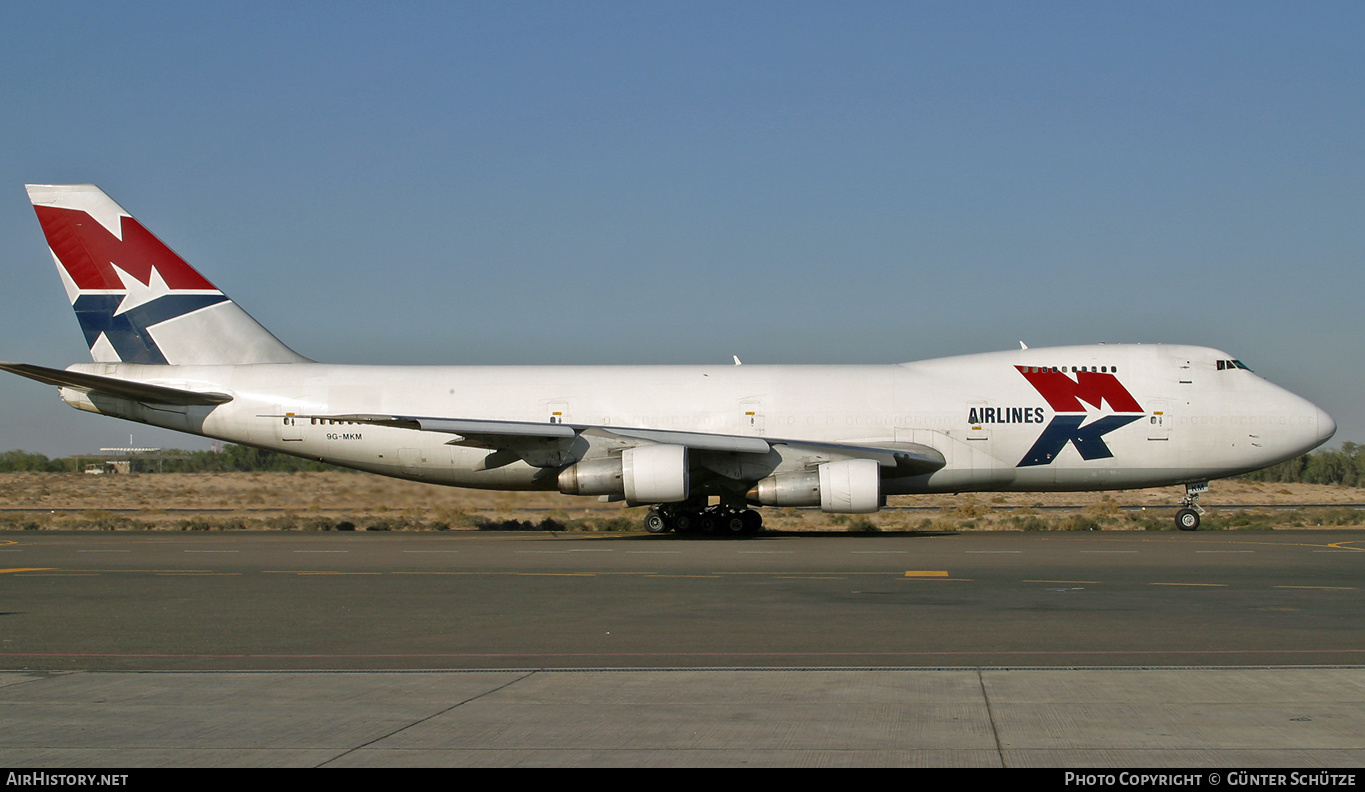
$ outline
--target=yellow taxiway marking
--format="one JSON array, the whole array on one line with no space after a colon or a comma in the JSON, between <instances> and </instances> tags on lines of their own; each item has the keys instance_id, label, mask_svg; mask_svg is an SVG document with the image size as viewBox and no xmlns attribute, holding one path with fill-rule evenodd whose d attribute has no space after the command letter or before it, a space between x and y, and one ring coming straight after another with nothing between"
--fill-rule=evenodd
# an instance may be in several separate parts
<instances>
[{"instance_id":1,"label":"yellow taxiway marking","mask_svg":"<svg viewBox=\"0 0 1365 792\"><path fill-rule=\"evenodd\" d=\"M1164 586L1180 586L1203 587L1227 587L1228 584L1196 583L1152 583L1149 585Z\"/></svg>"},{"instance_id":2,"label":"yellow taxiway marking","mask_svg":"<svg viewBox=\"0 0 1365 792\"><path fill-rule=\"evenodd\" d=\"M6 569L0 569L0 574L9 573L36 572L51 571L57 568L8 568Z\"/></svg>"},{"instance_id":3,"label":"yellow taxiway marking","mask_svg":"<svg viewBox=\"0 0 1365 792\"><path fill-rule=\"evenodd\" d=\"M353 572L331 571L315 571L293 570L269 570L267 574L285 574L308 575L379 575L384 574L377 572Z\"/></svg>"},{"instance_id":4,"label":"yellow taxiway marking","mask_svg":"<svg viewBox=\"0 0 1365 792\"><path fill-rule=\"evenodd\" d=\"M1318 586L1288 585L1277 585L1272 588L1291 589L1329 590L1346 591L1352 591L1359 590L1355 587Z\"/></svg>"},{"instance_id":5,"label":"yellow taxiway marking","mask_svg":"<svg viewBox=\"0 0 1365 792\"><path fill-rule=\"evenodd\" d=\"M888 573L882 572L870 572L835 570L826 570L822 571L796 574L833 574L843 576L873 576L878 577L883 576ZM719 576L748 576L769 577L781 574L790 574L762 571L749 571L727 572L714 572L710 575Z\"/></svg>"},{"instance_id":6,"label":"yellow taxiway marking","mask_svg":"<svg viewBox=\"0 0 1365 792\"><path fill-rule=\"evenodd\" d=\"M1025 580L1022 582L1029 583L1062 584L1083 584L1098 585L1101 581L1079 580Z\"/></svg>"},{"instance_id":7,"label":"yellow taxiway marking","mask_svg":"<svg viewBox=\"0 0 1365 792\"><path fill-rule=\"evenodd\" d=\"M904 575L906 577L922 577L945 578L949 575L947 571L906 571Z\"/></svg>"}]
</instances>

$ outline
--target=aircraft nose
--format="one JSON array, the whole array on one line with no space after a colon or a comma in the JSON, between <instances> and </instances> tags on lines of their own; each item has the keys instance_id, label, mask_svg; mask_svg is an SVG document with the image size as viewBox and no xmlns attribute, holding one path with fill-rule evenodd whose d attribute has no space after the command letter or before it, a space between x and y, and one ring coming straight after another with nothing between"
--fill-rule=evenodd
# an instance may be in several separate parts
<instances>
[{"instance_id":1,"label":"aircraft nose","mask_svg":"<svg viewBox=\"0 0 1365 792\"><path fill-rule=\"evenodd\" d=\"M1317 445L1323 444L1333 436L1337 428L1336 423L1332 417L1319 407L1315 406L1316 414L1317 438Z\"/></svg>"},{"instance_id":2,"label":"aircraft nose","mask_svg":"<svg viewBox=\"0 0 1365 792\"><path fill-rule=\"evenodd\" d=\"M1327 442L1337 430L1336 422L1328 413L1309 400L1291 392L1266 383L1269 387L1258 394L1264 404L1273 404L1266 415L1270 418L1264 446L1271 453L1267 455L1267 465L1305 454Z\"/></svg>"},{"instance_id":3,"label":"aircraft nose","mask_svg":"<svg viewBox=\"0 0 1365 792\"><path fill-rule=\"evenodd\" d=\"M1307 453L1328 441L1336 431L1336 422L1328 413L1308 400L1295 396L1296 406L1289 411L1295 427L1286 437L1290 442L1296 455Z\"/></svg>"}]
</instances>

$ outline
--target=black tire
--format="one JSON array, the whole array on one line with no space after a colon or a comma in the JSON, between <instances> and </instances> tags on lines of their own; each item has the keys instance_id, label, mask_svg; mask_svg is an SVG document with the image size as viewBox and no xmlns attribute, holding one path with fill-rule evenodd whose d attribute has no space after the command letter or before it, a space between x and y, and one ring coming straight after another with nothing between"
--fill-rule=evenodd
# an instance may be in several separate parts
<instances>
[{"instance_id":1,"label":"black tire","mask_svg":"<svg viewBox=\"0 0 1365 792\"><path fill-rule=\"evenodd\" d=\"M651 510L644 519L644 526L646 531L653 534L660 534L668 532L670 528L669 521L658 510Z\"/></svg>"},{"instance_id":2,"label":"black tire","mask_svg":"<svg viewBox=\"0 0 1365 792\"><path fill-rule=\"evenodd\" d=\"M1193 509L1187 508L1182 508L1177 512L1175 520L1177 528L1182 531L1196 531L1199 527L1201 519L1199 513Z\"/></svg>"},{"instance_id":3,"label":"black tire","mask_svg":"<svg viewBox=\"0 0 1365 792\"><path fill-rule=\"evenodd\" d=\"M749 534L756 534L762 530L763 521L761 513L756 510L749 509L742 513L745 525L745 532Z\"/></svg>"},{"instance_id":4,"label":"black tire","mask_svg":"<svg viewBox=\"0 0 1365 792\"><path fill-rule=\"evenodd\" d=\"M747 532L746 520L745 520L742 512L736 512L720 518L721 527L725 533L733 535L741 535Z\"/></svg>"},{"instance_id":5,"label":"black tire","mask_svg":"<svg viewBox=\"0 0 1365 792\"><path fill-rule=\"evenodd\" d=\"M696 529L697 525L696 518L694 513L683 511L676 514L673 521L674 525L674 532L682 534L690 533Z\"/></svg>"}]
</instances>

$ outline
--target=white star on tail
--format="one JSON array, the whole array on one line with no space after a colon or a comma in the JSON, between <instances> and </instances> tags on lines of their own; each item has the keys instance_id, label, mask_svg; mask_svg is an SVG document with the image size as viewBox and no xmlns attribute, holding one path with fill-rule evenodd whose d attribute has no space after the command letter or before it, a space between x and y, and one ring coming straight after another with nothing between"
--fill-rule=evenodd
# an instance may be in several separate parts
<instances>
[{"instance_id":1,"label":"white star on tail","mask_svg":"<svg viewBox=\"0 0 1365 792\"><path fill-rule=\"evenodd\" d=\"M136 277L111 262L112 266L127 292L113 315L117 316L172 293L172 291L156 268L152 267L148 285L144 284ZM179 289L174 293L190 295L221 294L216 290L193 290Z\"/></svg>"}]
</instances>

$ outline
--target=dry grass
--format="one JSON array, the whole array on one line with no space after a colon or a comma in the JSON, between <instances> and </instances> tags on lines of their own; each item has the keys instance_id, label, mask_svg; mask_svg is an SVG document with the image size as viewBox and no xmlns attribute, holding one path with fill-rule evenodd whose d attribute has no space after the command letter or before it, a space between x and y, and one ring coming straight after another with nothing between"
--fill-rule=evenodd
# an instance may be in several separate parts
<instances>
[{"instance_id":1,"label":"dry grass","mask_svg":"<svg viewBox=\"0 0 1365 792\"><path fill-rule=\"evenodd\" d=\"M0 474L1 529L172 530L527 530L617 531L638 529L643 510L555 493L510 493L457 489L357 473L302 473L141 474L133 476L29 473ZM929 507L933 510L892 510L870 515L826 515L810 509L764 509L766 527L778 531L1137 530L1165 530L1171 527L1171 510L1184 492L1181 487L1106 493L996 493L892 497L889 505ZM1200 503L1209 510L1204 528L1362 527L1365 512L1344 508L1294 510L1218 510L1219 506L1254 504L1354 504L1365 500L1365 493L1359 488L1235 481L1216 481ZM1156 507L1151 513L1121 510L1126 506ZM1037 507L1067 507L1067 511L1040 511Z\"/></svg>"}]
</instances>

